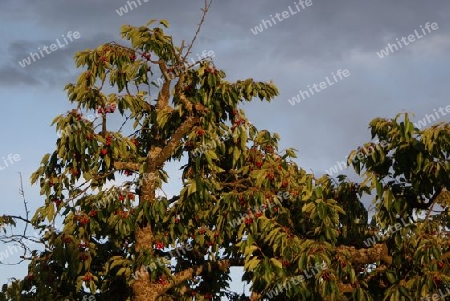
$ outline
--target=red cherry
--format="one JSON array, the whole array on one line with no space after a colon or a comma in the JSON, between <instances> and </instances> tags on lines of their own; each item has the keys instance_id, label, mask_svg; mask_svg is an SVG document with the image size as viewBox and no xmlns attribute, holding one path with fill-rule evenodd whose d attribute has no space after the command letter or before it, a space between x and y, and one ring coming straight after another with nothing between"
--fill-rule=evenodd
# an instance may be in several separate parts
<instances>
[{"instance_id":1,"label":"red cherry","mask_svg":"<svg viewBox=\"0 0 450 301\"><path fill-rule=\"evenodd\" d=\"M155 244L155 248L158 249L163 249L164 248L164 244L161 242L157 241Z\"/></svg>"},{"instance_id":2,"label":"red cherry","mask_svg":"<svg viewBox=\"0 0 450 301\"><path fill-rule=\"evenodd\" d=\"M136 55L132 54L131 56L130 54L130 58L131 62L134 62L136 58Z\"/></svg>"},{"instance_id":3,"label":"red cherry","mask_svg":"<svg viewBox=\"0 0 450 301\"><path fill-rule=\"evenodd\" d=\"M167 282L163 276L161 276L160 278L159 276L158 283L158 284L165 285L167 284Z\"/></svg>"},{"instance_id":4,"label":"red cherry","mask_svg":"<svg viewBox=\"0 0 450 301\"><path fill-rule=\"evenodd\" d=\"M101 155L106 155L108 152L108 150L103 148L102 150L101 148Z\"/></svg>"},{"instance_id":5,"label":"red cherry","mask_svg":"<svg viewBox=\"0 0 450 301\"><path fill-rule=\"evenodd\" d=\"M93 217L97 215L97 211L96 210L92 210L89 212L89 216Z\"/></svg>"},{"instance_id":6,"label":"red cherry","mask_svg":"<svg viewBox=\"0 0 450 301\"><path fill-rule=\"evenodd\" d=\"M260 167L264 164L260 161L259 161L255 163L257 167Z\"/></svg>"},{"instance_id":7,"label":"red cherry","mask_svg":"<svg viewBox=\"0 0 450 301\"><path fill-rule=\"evenodd\" d=\"M328 272L325 272L322 277L325 281L326 281L330 280L330 276Z\"/></svg>"},{"instance_id":8,"label":"red cherry","mask_svg":"<svg viewBox=\"0 0 450 301\"><path fill-rule=\"evenodd\" d=\"M82 279L84 281L90 281L92 278L93 277L89 275L85 275Z\"/></svg>"},{"instance_id":9,"label":"red cherry","mask_svg":"<svg viewBox=\"0 0 450 301\"><path fill-rule=\"evenodd\" d=\"M200 129L196 131L197 136L201 136L205 134L205 131L202 129Z\"/></svg>"},{"instance_id":10,"label":"red cherry","mask_svg":"<svg viewBox=\"0 0 450 301\"><path fill-rule=\"evenodd\" d=\"M444 266L444 263L440 261L439 263L438 261L438 266L441 270Z\"/></svg>"},{"instance_id":11,"label":"red cherry","mask_svg":"<svg viewBox=\"0 0 450 301\"><path fill-rule=\"evenodd\" d=\"M250 224L254 221L250 218L245 218L245 224L249 225Z\"/></svg>"},{"instance_id":12,"label":"red cherry","mask_svg":"<svg viewBox=\"0 0 450 301\"><path fill-rule=\"evenodd\" d=\"M81 225L85 225L89 223L90 219L87 217L82 217L80 221L80 222Z\"/></svg>"},{"instance_id":13,"label":"red cherry","mask_svg":"<svg viewBox=\"0 0 450 301\"><path fill-rule=\"evenodd\" d=\"M121 210L123 211L120 212L120 216L123 218L128 218L129 216L129 212Z\"/></svg>"},{"instance_id":14,"label":"red cherry","mask_svg":"<svg viewBox=\"0 0 450 301\"><path fill-rule=\"evenodd\" d=\"M436 285L440 285L440 284L442 281L440 277L434 277L433 280Z\"/></svg>"}]
</instances>

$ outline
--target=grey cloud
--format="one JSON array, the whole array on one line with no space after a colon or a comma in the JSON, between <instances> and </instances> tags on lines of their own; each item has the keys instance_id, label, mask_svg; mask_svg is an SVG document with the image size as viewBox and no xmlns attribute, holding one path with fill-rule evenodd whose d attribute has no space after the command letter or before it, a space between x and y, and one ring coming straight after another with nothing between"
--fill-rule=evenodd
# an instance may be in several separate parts
<instances>
[{"instance_id":1,"label":"grey cloud","mask_svg":"<svg viewBox=\"0 0 450 301\"><path fill-rule=\"evenodd\" d=\"M98 34L94 36L85 38L83 36L66 44L61 36L56 36L54 40L29 41L25 40L18 40L10 44L7 50L8 59L0 69L0 80L3 85L32 84L46 84L47 86L56 85L62 86L70 80L73 80L75 71L73 58L76 52L89 48L94 48L101 44L114 40L113 35L103 34ZM58 47L58 49L49 53L42 51L43 57L38 50L45 46L49 47L52 44L57 44L56 39L59 38L60 42L64 47ZM30 53L38 53L34 56L35 62L30 58ZM23 60L28 60L29 64L23 62ZM18 63L22 61L23 67Z\"/></svg>"}]
</instances>

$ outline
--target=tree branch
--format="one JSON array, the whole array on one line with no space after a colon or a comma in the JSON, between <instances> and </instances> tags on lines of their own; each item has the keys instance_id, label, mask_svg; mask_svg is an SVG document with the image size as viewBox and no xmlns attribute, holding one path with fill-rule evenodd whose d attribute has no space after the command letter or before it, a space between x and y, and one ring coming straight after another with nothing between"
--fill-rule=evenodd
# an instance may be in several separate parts
<instances>
[{"instance_id":1,"label":"tree branch","mask_svg":"<svg viewBox=\"0 0 450 301\"><path fill-rule=\"evenodd\" d=\"M140 164L131 162L114 162L114 168L117 170L124 170L139 171L140 167Z\"/></svg>"},{"instance_id":2,"label":"tree branch","mask_svg":"<svg viewBox=\"0 0 450 301\"><path fill-rule=\"evenodd\" d=\"M208 0L205 0L205 4L203 9L202 10L203 14L199 24L198 25L196 32L191 42L188 46L187 51L185 55L182 60L184 62L189 54L197 38L203 24L205 20L206 15L209 10L209 9L212 4L213 0L209 0L209 2L208 4Z\"/></svg>"},{"instance_id":3,"label":"tree branch","mask_svg":"<svg viewBox=\"0 0 450 301\"><path fill-rule=\"evenodd\" d=\"M183 137L192 130L193 126L199 122L201 118L195 117L188 117L183 123L175 132L172 138L166 145L159 153L155 158L154 162L151 163L155 169L159 168L169 159L173 152L180 144Z\"/></svg>"},{"instance_id":4,"label":"tree branch","mask_svg":"<svg viewBox=\"0 0 450 301\"><path fill-rule=\"evenodd\" d=\"M383 261L390 265L392 262L392 257L388 253L388 249L386 244L376 244L371 248L367 248L357 249L352 246L341 246L337 247L337 251L344 253L349 252L351 257L351 262L354 264L368 264L373 263L379 261Z\"/></svg>"},{"instance_id":5,"label":"tree branch","mask_svg":"<svg viewBox=\"0 0 450 301\"><path fill-rule=\"evenodd\" d=\"M159 111L165 108L168 108L172 110L171 106L169 105L170 91L170 86L171 80L167 72L167 68L165 62L159 59L158 64L163 75L165 79L165 80L160 91L158 95L157 106L156 104L157 111Z\"/></svg>"}]
</instances>

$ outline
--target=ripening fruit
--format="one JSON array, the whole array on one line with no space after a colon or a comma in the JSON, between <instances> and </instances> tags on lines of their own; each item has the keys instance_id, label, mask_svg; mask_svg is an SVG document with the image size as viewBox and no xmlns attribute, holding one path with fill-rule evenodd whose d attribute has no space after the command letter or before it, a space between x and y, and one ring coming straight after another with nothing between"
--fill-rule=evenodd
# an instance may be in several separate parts
<instances>
[{"instance_id":1,"label":"ripening fruit","mask_svg":"<svg viewBox=\"0 0 450 301\"><path fill-rule=\"evenodd\" d=\"M433 280L436 285L440 285L442 281L440 277L434 277Z\"/></svg>"},{"instance_id":2,"label":"ripening fruit","mask_svg":"<svg viewBox=\"0 0 450 301\"><path fill-rule=\"evenodd\" d=\"M157 280L158 284L165 285L168 283L165 279L164 275L163 277L162 275L160 278L159 276L158 282Z\"/></svg>"},{"instance_id":3,"label":"ripening fruit","mask_svg":"<svg viewBox=\"0 0 450 301\"><path fill-rule=\"evenodd\" d=\"M106 155L108 152L108 150L104 148L102 149L101 150L101 155Z\"/></svg>"},{"instance_id":4,"label":"ripening fruit","mask_svg":"<svg viewBox=\"0 0 450 301\"><path fill-rule=\"evenodd\" d=\"M158 241L156 241L155 246L156 249L163 249L164 248L164 244L162 242Z\"/></svg>"},{"instance_id":5,"label":"ripening fruit","mask_svg":"<svg viewBox=\"0 0 450 301\"><path fill-rule=\"evenodd\" d=\"M196 135L199 136L203 136L205 133L206 132L202 129L200 129L196 131Z\"/></svg>"},{"instance_id":6,"label":"ripening fruit","mask_svg":"<svg viewBox=\"0 0 450 301\"><path fill-rule=\"evenodd\" d=\"M80 220L80 224L83 225L85 225L89 223L90 219L87 217L82 217Z\"/></svg>"},{"instance_id":7,"label":"ripening fruit","mask_svg":"<svg viewBox=\"0 0 450 301\"><path fill-rule=\"evenodd\" d=\"M81 279L84 281L90 281L92 278L92 276L88 274L87 274Z\"/></svg>"}]
</instances>

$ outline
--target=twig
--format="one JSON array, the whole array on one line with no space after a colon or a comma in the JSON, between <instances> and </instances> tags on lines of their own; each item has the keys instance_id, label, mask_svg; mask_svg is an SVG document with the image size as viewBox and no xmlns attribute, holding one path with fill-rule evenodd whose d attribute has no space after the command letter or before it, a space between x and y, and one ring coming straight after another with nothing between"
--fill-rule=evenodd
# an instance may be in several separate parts
<instances>
[{"instance_id":1,"label":"twig","mask_svg":"<svg viewBox=\"0 0 450 301\"><path fill-rule=\"evenodd\" d=\"M213 1L214 0L209 0L209 2L208 4L208 0L205 0L205 5L201 12L203 12L202 17L199 24L198 25L196 32L192 40L188 46L187 51L182 59L183 63L185 61L191 50L197 38L203 24L205 20L206 15Z\"/></svg>"},{"instance_id":2,"label":"twig","mask_svg":"<svg viewBox=\"0 0 450 301\"><path fill-rule=\"evenodd\" d=\"M27 231L28 223L32 223L29 220L29 212L27 206L27 204L23 187L23 182L22 175L19 171L20 181L20 187L19 192L23 199L25 210L25 219L24 219L20 217L15 217L22 220L26 222L23 234L25 237Z\"/></svg>"}]
</instances>

